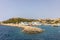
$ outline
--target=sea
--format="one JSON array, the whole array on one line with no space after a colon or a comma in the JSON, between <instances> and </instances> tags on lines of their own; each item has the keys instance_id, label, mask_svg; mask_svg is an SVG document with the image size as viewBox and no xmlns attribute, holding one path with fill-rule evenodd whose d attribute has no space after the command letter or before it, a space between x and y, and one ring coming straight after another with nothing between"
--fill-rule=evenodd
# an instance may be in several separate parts
<instances>
[{"instance_id":1,"label":"sea","mask_svg":"<svg viewBox=\"0 0 60 40\"><path fill-rule=\"evenodd\" d=\"M49 26L45 25L35 26L36 27L43 29L44 31L40 33L34 34L28 34L24 32L22 32L22 29L17 27L10 26L6 26L0 25L0 40L60 40L60 25L59 27L55 27L48 25Z\"/></svg>"}]
</instances>

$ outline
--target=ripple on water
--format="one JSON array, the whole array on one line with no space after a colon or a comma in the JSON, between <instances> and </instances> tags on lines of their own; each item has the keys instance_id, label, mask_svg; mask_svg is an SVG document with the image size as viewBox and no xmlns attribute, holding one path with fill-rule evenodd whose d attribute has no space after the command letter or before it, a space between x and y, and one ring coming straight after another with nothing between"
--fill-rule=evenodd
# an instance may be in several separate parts
<instances>
[{"instance_id":1,"label":"ripple on water","mask_svg":"<svg viewBox=\"0 0 60 40\"><path fill-rule=\"evenodd\" d=\"M29 38L29 40L33 39L31 40L60 40L60 27L56 27L46 26L37 26L40 28L45 29L45 31L41 33L37 34L30 34L32 35L24 33L23 33L21 29L16 27L4 26L0 26L0 40L25 40L23 39L28 40Z\"/></svg>"}]
</instances>

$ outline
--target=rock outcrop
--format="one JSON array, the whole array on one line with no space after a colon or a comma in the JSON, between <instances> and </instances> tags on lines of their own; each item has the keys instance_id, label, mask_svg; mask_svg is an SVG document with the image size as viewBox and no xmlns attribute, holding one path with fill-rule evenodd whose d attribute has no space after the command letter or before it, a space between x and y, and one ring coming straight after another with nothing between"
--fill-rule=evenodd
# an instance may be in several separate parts
<instances>
[{"instance_id":1,"label":"rock outcrop","mask_svg":"<svg viewBox=\"0 0 60 40\"><path fill-rule=\"evenodd\" d=\"M18 27L23 29L21 30L26 33L33 34L42 32L44 31L40 28L29 26L27 26L19 24L3 24L1 25L12 26Z\"/></svg>"},{"instance_id":2,"label":"rock outcrop","mask_svg":"<svg viewBox=\"0 0 60 40\"><path fill-rule=\"evenodd\" d=\"M35 27L25 27L23 30L23 32L27 33L32 34L43 32L43 30L39 28Z\"/></svg>"}]
</instances>

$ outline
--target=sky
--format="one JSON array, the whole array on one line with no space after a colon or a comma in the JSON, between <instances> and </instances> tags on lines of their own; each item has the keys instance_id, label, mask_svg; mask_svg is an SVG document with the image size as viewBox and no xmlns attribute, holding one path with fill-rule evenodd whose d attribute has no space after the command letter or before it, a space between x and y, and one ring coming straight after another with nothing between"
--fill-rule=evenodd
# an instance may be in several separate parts
<instances>
[{"instance_id":1,"label":"sky","mask_svg":"<svg viewBox=\"0 0 60 40\"><path fill-rule=\"evenodd\" d=\"M35 18L33 19L42 18L59 18L60 16L60 0L0 0L0 20L5 20L13 17L17 17L28 18Z\"/></svg>"}]
</instances>

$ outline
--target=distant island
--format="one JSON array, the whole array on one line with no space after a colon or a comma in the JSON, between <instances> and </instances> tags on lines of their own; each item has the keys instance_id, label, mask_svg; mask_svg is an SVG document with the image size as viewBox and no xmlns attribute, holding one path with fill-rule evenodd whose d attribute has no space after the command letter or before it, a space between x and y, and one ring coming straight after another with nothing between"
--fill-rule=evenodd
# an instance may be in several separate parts
<instances>
[{"instance_id":1,"label":"distant island","mask_svg":"<svg viewBox=\"0 0 60 40\"><path fill-rule=\"evenodd\" d=\"M38 21L38 20L35 19L26 19L26 18L10 18L10 19L1 22L0 24L5 26L13 26L13 27L18 27L23 29L22 32L28 33L28 34L35 34L35 33L40 33L40 32L43 32L43 30L41 28L33 27L33 26L28 26L31 25L31 22L33 22L33 21L35 22ZM26 25L27 23L28 25ZM30 24L29 23L30 23Z\"/></svg>"},{"instance_id":2,"label":"distant island","mask_svg":"<svg viewBox=\"0 0 60 40\"><path fill-rule=\"evenodd\" d=\"M58 26L60 26L60 18L52 19L47 18L49 19L30 19L24 18L20 18L16 17L18 18L11 18L7 20L0 22L1 25L12 26L14 26L19 27L23 29L22 31L26 32L27 33L34 33L32 34L37 33L43 32L43 29L35 27L32 26L44 25L48 25L52 26L56 27L55 26L57 27Z\"/></svg>"},{"instance_id":3,"label":"distant island","mask_svg":"<svg viewBox=\"0 0 60 40\"><path fill-rule=\"evenodd\" d=\"M1 22L4 23L17 23L24 22L28 22L39 21L37 19L33 19L21 18L11 18L9 19Z\"/></svg>"},{"instance_id":4,"label":"distant island","mask_svg":"<svg viewBox=\"0 0 60 40\"><path fill-rule=\"evenodd\" d=\"M13 23L15 24L18 23L16 24L21 23L30 24L33 25L31 24L35 24L39 23L37 24L49 25L60 25L60 18L50 19L49 18L45 19L33 19L21 18L15 17L17 18L11 18L7 20L1 22L4 23Z\"/></svg>"}]
</instances>

